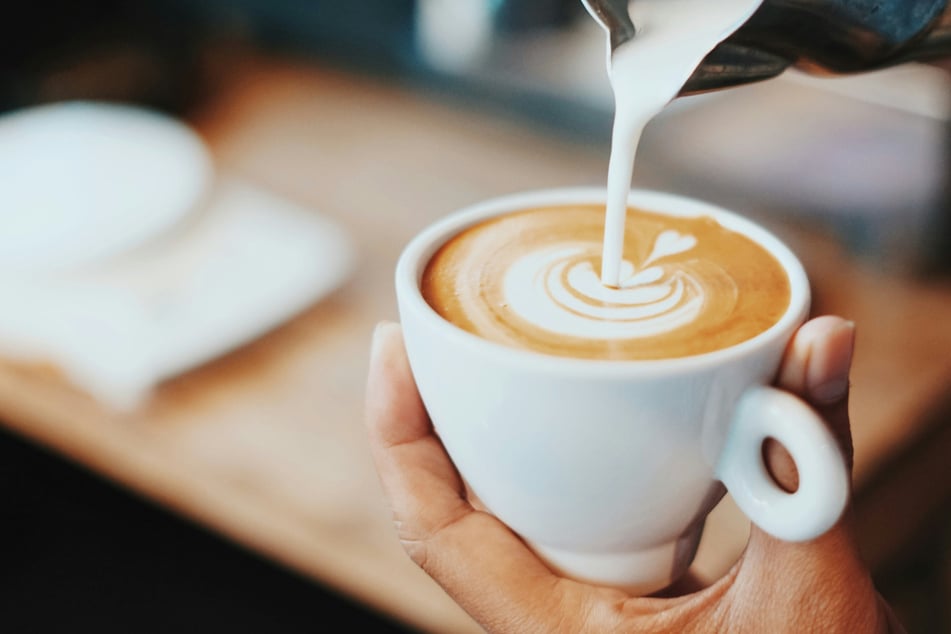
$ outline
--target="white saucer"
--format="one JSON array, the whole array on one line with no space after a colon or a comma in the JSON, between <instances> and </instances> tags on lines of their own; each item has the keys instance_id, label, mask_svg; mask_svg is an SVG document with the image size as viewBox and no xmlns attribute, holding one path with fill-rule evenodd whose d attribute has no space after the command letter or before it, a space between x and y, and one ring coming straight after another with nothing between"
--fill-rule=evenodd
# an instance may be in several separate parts
<instances>
[{"instance_id":1,"label":"white saucer","mask_svg":"<svg viewBox=\"0 0 951 634\"><path fill-rule=\"evenodd\" d=\"M354 258L348 236L330 219L272 193L243 182L217 176L209 153L199 135L177 120L134 107L82 102L72 102L40 107L0 117L0 291L5 307L0 313L0 354L13 359L52 364L77 386L112 407L135 408L157 384L237 348L284 322L344 283Z\"/></svg>"},{"instance_id":2,"label":"white saucer","mask_svg":"<svg viewBox=\"0 0 951 634\"><path fill-rule=\"evenodd\" d=\"M0 115L0 271L33 274L65 271L96 262L142 244L174 226L200 202L213 177L213 164L204 144L195 132L175 119L142 108L95 102L61 102Z\"/></svg>"},{"instance_id":3,"label":"white saucer","mask_svg":"<svg viewBox=\"0 0 951 634\"><path fill-rule=\"evenodd\" d=\"M130 410L141 404L157 384L235 349L281 324L340 286L350 275L354 256L351 241L335 222L308 208L241 181L222 178L192 222L168 238L110 260L106 266L43 279L0 277L0 291L7 301L0 315L0 354L17 359L55 364L70 381L108 406Z\"/></svg>"}]
</instances>

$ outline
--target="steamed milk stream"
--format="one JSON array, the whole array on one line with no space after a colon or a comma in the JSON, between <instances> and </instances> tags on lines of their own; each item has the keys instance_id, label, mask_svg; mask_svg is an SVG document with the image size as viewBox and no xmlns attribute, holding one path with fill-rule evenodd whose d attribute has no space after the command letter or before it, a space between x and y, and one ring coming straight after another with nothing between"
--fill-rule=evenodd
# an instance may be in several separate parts
<instances>
[{"instance_id":1,"label":"steamed milk stream","mask_svg":"<svg viewBox=\"0 0 951 634\"><path fill-rule=\"evenodd\" d=\"M760 5L763 0L635 0L631 5L631 16L637 30L636 36L608 57L608 71L615 98L615 116L608 179L608 201L605 222L602 257L601 280L605 286L619 287L625 270L631 270L622 264L626 203L630 187L637 146L644 128L680 91L692 73L707 54L746 21Z\"/></svg>"},{"instance_id":2,"label":"steamed milk stream","mask_svg":"<svg viewBox=\"0 0 951 634\"><path fill-rule=\"evenodd\" d=\"M432 308L447 320L483 338L503 344L549 354L590 359L658 359L682 357L715 351L750 339L776 323L790 304L790 282L781 264L767 250L743 234L727 229L710 217L680 217L672 210L641 210L627 207L636 147L644 126L674 98L704 56L755 12L762 0L636 0L631 8L638 35L609 56L609 71L616 103L606 206L593 204L517 209L466 229L445 243L430 260L421 278L421 292Z\"/></svg>"}]
</instances>

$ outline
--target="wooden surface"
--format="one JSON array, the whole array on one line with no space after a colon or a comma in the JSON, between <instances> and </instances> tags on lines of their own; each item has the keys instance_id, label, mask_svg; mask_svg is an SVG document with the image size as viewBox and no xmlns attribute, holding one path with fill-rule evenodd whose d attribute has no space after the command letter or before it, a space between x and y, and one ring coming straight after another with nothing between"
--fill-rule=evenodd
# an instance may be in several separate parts
<instances>
[{"instance_id":1,"label":"wooden surface","mask_svg":"<svg viewBox=\"0 0 951 634\"><path fill-rule=\"evenodd\" d=\"M358 270L342 290L260 340L164 385L147 405L129 414L113 413L40 370L0 363L0 418L7 426L254 550L429 632L480 631L459 608L404 556L396 540L366 446L362 417L369 337L375 322L397 316L391 276L400 248L423 226L457 207L495 195L531 188L604 183L607 149L552 139L510 122L433 101L398 88L317 68L248 62L192 119L210 144L222 172L239 175L335 218L351 233L359 253ZM858 349L854 372L853 410L858 482L918 435L922 412L949 386L951 362L951 290L947 286L884 277L848 259L835 244L790 227L781 232L806 263L816 285L817 311L839 313L858 322ZM737 559L749 526L728 500L712 515L697 563L704 574L716 575Z\"/></svg>"}]
</instances>

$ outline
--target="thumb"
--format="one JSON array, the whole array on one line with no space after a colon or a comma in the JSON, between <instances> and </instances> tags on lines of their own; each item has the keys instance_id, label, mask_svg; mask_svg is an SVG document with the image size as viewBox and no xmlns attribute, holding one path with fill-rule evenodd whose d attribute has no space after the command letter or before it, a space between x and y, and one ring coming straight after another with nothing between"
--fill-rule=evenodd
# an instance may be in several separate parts
<instances>
[{"instance_id":1,"label":"thumb","mask_svg":"<svg viewBox=\"0 0 951 634\"><path fill-rule=\"evenodd\" d=\"M825 421L839 442L848 470L852 465L852 445L848 407L849 375L854 346L854 324L838 317L825 316L811 320L802 326L787 347L776 381L777 386L798 396L813 407ZM764 459L768 470L779 486L793 492L798 486L798 475L792 458L778 442L770 441L764 447ZM785 547L788 543L777 540L754 525L751 535L750 549L771 548L776 545ZM830 533L849 532L848 510ZM820 538L816 542L826 541Z\"/></svg>"},{"instance_id":2,"label":"thumb","mask_svg":"<svg viewBox=\"0 0 951 634\"><path fill-rule=\"evenodd\" d=\"M826 422L830 430L839 442L847 466L851 471L853 451L848 408L849 376L854 347L855 328L852 322L833 316L822 316L809 321L800 328L788 346L776 380L777 386L798 396L811 405ZM795 490L798 485L798 477L792 458L777 442L769 441L764 449L764 457L768 469L779 485L788 491Z\"/></svg>"},{"instance_id":3,"label":"thumb","mask_svg":"<svg viewBox=\"0 0 951 634\"><path fill-rule=\"evenodd\" d=\"M753 525L747 549L737 571L736 583L778 608L776 616L780 616L784 605L795 611L809 609L821 614L838 614L845 619L842 630L835 628L828 631L846 631L845 624L860 627L850 631L865 631L866 619L876 617L877 598L868 570L862 561L853 535L849 507L839 522L825 534L811 541L798 543L782 541ZM849 373L854 345L854 324L837 317L818 317L802 326L789 345L777 378L777 386L797 395L811 405L822 416L841 445L847 466L851 469L852 447L848 410ZM782 488L792 492L798 485L798 478L792 458L777 442L764 446L764 457L769 471ZM808 598L805 604L795 598Z\"/></svg>"}]
</instances>

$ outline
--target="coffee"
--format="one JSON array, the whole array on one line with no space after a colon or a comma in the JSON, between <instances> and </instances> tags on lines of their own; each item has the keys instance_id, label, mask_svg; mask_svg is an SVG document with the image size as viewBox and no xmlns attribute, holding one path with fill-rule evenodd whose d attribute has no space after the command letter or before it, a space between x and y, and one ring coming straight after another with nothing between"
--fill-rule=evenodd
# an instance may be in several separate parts
<instances>
[{"instance_id":1,"label":"coffee","mask_svg":"<svg viewBox=\"0 0 951 634\"><path fill-rule=\"evenodd\" d=\"M624 360L676 358L711 352L748 340L778 322L790 304L790 282L781 264L768 251L743 234L727 229L710 216L682 217L629 208L624 241L624 261L618 288L604 287L599 276L604 225L604 205L548 206L522 210L486 220L459 233L442 246L429 261L421 279L421 291L427 303L442 317L469 332L498 343L552 355L594 359Z\"/></svg>"}]
</instances>

